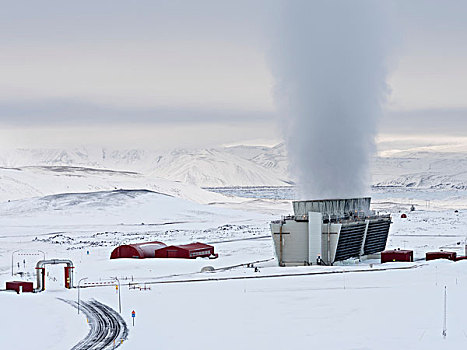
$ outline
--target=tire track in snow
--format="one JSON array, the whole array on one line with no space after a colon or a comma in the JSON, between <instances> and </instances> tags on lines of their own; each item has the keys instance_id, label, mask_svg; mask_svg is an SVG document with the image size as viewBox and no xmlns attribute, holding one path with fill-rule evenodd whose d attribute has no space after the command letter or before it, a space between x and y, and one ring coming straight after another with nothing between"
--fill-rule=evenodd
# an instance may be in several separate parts
<instances>
[{"instance_id":1,"label":"tire track in snow","mask_svg":"<svg viewBox=\"0 0 467 350\"><path fill-rule=\"evenodd\" d=\"M106 305L94 300L88 302L80 301L80 308L88 319L90 327L91 328L87 336L72 348L71 350L101 350L114 349L120 346L123 340L126 340L129 331L125 322L119 314L114 310ZM61 300L77 308L77 303L69 300L59 299Z\"/></svg>"}]
</instances>

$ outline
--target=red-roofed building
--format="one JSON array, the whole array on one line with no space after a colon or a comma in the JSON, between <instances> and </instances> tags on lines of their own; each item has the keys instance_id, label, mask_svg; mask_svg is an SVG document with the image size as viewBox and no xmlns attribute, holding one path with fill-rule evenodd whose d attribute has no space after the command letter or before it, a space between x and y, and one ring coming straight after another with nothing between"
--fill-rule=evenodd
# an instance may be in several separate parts
<instances>
[{"instance_id":1,"label":"red-roofed building","mask_svg":"<svg viewBox=\"0 0 467 350\"><path fill-rule=\"evenodd\" d=\"M446 259L454 261L456 261L457 255L457 253L455 252L441 251L437 252L426 252L426 261L440 259Z\"/></svg>"},{"instance_id":2,"label":"red-roofed building","mask_svg":"<svg viewBox=\"0 0 467 350\"><path fill-rule=\"evenodd\" d=\"M111 254L111 259L122 258L155 258L155 252L160 249L166 247L166 244L161 242L155 241L153 242L149 242L133 244L125 245L120 246L114 249Z\"/></svg>"},{"instance_id":3,"label":"red-roofed building","mask_svg":"<svg viewBox=\"0 0 467 350\"><path fill-rule=\"evenodd\" d=\"M214 247L203 243L194 243L182 245L176 245L168 246L161 242L155 241L153 242L149 242L132 244L119 246L113 250L110 257L111 259L122 258L178 258L193 259L199 257L217 258L219 256L214 253Z\"/></svg>"},{"instance_id":4,"label":"red-roofed building","mask_svg":"<svg viewBox=\"0 0 467 350\"><path fill-rule=\"evenodd\" d=\"M197 242L198 243L194 243L182 245L177 245L167 246L162 248L155 251L155 258L178 258L193 259L199 257L205 257L216 258L219 256L214 253L214 247L206 244Z\"/></svg>"},{"instance_id":5,"label":"red-roofed building","mask_svg":"<svg viewBox=\"0 0 467 350\"><path fill-rule=\"evenodd\" d=\"M33 284L32 282L22 281L14 281L10 282L6 282L6 290L13 290L17 292L19 295L21 289L22 292L32 292L34 291Z\"/></svg>"},{"instance_id":6,"label":"red-roofed building","mask_svg":"<svg viewBox=\"0 0 467 350\"><path fill-rule=\"evenodd\" d=\"M392 250L386 250L382 252L381 253L381 263L392 262L413 262L413 251L411 250L405 250L396 249Z\"/></svg>"}]
</instances>

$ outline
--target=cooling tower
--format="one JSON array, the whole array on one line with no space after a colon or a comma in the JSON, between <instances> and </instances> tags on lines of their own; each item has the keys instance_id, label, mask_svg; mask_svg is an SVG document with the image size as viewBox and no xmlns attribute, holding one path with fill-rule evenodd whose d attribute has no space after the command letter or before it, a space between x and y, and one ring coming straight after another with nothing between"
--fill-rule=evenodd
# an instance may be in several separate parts
<instances>
[{"instance_id":1,"label":"cooling tower","mask_svg":"<svg viewBox=\"0 0 467 350\"><path fill-rule=\"evenodd\" d=\"M360 198L294 201L293 203L294 215L286 217L280 220L271 222L271 230L280 266L289 265L307 265L318 264L331 265L335 262L353 258L358 258L383 251L386 245L391 219L389 215L378 215L370 210L371 197Z\"/></svg>"}]
</instances>

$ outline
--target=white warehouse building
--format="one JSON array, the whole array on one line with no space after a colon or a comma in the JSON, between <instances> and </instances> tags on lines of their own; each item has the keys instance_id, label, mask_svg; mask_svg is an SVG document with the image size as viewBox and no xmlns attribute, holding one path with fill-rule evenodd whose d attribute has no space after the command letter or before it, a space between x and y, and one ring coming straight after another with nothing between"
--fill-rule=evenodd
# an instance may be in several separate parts
<instances>
[{"instance_id":1,"label":"white warehouse building","mask_svg":"<svg viewBox=\"0 0 467 350\"><path fill-rule=\"evenodd\" d=\"M271 223L271 230L274 242L276 253L280 266L291 265L312 265L316 264L331 265L335 262L353 258L359 258L381 252L385 249L391 221L390 215L378 215L370 209L371 197L359 198L297 201L293 202L294 215L286 217Z\"/></svg>"}]
</instances>

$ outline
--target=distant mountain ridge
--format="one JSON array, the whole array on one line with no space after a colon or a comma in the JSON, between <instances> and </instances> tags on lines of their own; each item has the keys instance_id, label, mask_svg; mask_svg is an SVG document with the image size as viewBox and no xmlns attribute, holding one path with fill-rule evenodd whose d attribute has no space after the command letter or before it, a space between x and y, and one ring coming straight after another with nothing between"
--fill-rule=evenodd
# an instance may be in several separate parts
<instances>
[{"instance_id":1,"label":"distant mountain ridge","mask_svg":"<svg viewBox=\"0 0 467 350\"><path fill-rule=\"evenodd\" d=\"M160 152L137 149L125 150L113 150L102 148L92 148L82 147L70 150L52 149L21 149L9 151L0 151L0 166L5 168L33 166L72 166L114 170L119 171L132 171L148 175L191 184L199 186L259 186L263 185L280 186L290 184L286 169L286 161L285 148L282 144L275 147L265 147L243 146L190 150L180 149L167 152Z\"/></svg>"},{"instance_id":2,"label":"distant mountain ridge","mask_svg":"<svg viewBox=\"0 0 467 350\"><path fill-rule=\"evenodd\" d=\"M415 188L426 189L456 189L467 190L467 155L462 153L418 152L420 153L400 154L398 156L384 157L378 157L373 160L372 172L373 186L383 186Z\"/></svg>"},{"instance_id":3,"label":"distant mountain ridge","mask_svg":"<svg viewBox=\"0 0 467 350\"><path fill-rule=\"evenodd\" d=\"M197 149L179 149L167 152L162 152L140 149L120 150L100 148L81 147L68 150L62 149L20 149L8 151L0 151L0 167L7 168L44 167L79 167L138 173L147 178L160 178L202 187L247 186L285 186L293 184L293 177L288 172L287 152L284 143L273 147L259 146L240 146ZM409 152L396 149L373 159L371 167L373 186L409 187L443 189L467 189L467 158L465 153L457 151L449 152L430 151L422 150Z\"/></svg>"}]
</instances>

